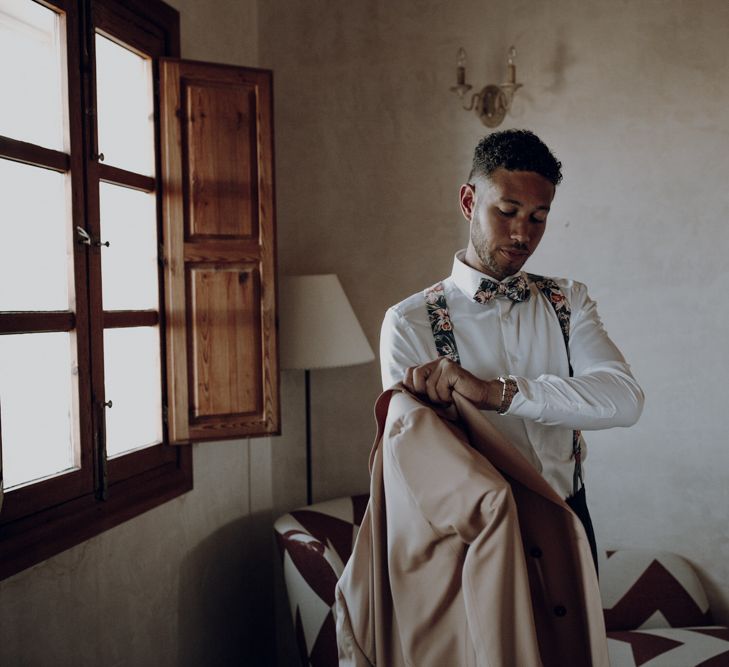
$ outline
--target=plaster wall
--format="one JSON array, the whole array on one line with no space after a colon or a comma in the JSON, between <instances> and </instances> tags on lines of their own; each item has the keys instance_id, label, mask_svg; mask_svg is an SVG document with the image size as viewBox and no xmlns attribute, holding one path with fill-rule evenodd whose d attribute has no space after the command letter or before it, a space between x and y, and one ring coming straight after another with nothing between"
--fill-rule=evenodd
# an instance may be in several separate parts
<instances>
[{"instance_id":1,"label":"plaster wall","mask_svg":"<svg viewBox=\"0 0 729 667\"><path fill-rule=\"evenodd\" d=\"M274 634L272 584L274 557L271 529L273 497L269 438L193 445L194 490L0 583L0 664L14 667L56 665L80 667L95 665L146 667L217 665L273 664ZM258 65L257 0L219 0L202 3L191 0L170 1L181 13L182 57L252 66Z\"/></svg>"},{"instance_id":2,"label":"plaster wall","mask_svg":"<svg viewBox=\"0 0 729 667\"><path fill-rule=\"evenodd\" d=\"M468 230L457 209L457 190L467 173L474 144L488 131L447 89L455 82L455 52L462 44L469 53L468 80L477 87L503 80L507 47L516 45L519 78L524 84L503 127L527 127L537 132L564 162L565 180L558 192L542 247L526 267L536 272L568 276L588 283L608 330L631 363L648 396L644 416L635 428L589 433L588 492L601 546L667 549L681 553L697 565L720 621L729 622L729 536L725 518L729 504L726 390L729 354L723 342L729 323L727 285L729 134L726 123L729 89L728 5L721 0L551 0L454 0L364 0L353 2L272 0L259 5L260 63L275 70L279 243L280 270L286 273L338 273L372 346L377 348L381 318L388 306L448 274L454 251L465 245ZM315 462L314 491L318 500L367 489L367 455L373 434L372 404L380 389L377 364L312 373ZM273 468L294 481L301 471L280 469L278 461L303 443L273 449ZM283 399L303 406L300 393Z\"/></svg>"}]
</instances>

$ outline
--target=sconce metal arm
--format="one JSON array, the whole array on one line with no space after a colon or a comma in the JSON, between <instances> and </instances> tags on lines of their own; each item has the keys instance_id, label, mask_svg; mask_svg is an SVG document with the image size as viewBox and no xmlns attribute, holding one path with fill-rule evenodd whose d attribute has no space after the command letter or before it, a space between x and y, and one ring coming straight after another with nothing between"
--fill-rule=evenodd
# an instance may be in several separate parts
<instances>
[{"instance_id":1,"label":"sconce metal arm","mask_svg":"<svg viewBox=\"0 0 729 667\"><path fill-rule=\"evenodd\" d=\"M473 110L479 102L481 97L481 93L474 93L471 98L469 106L462 105L462 108L467 111Z\"/></svg>"}]
</instances>

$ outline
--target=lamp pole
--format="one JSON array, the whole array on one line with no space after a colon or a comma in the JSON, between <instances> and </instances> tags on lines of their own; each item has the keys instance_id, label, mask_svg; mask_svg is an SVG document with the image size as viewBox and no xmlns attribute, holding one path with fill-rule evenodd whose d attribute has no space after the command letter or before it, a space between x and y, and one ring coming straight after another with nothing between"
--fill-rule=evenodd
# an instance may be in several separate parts
<instances>
[{"instance_id":1,"label":"lamp pole","mask_svg":"<svg viewBox=\"0 0 729 667\"><path fill-rule=\"evenodd\" d=\"M305 368L305 399L306 421L306 478L307 500L307 505L311 505L313 501L313 492L312 488L313 484L312 465L312 449L311 426L311 403L310 380L310 370Z\"/></svg>"}]
</instances>

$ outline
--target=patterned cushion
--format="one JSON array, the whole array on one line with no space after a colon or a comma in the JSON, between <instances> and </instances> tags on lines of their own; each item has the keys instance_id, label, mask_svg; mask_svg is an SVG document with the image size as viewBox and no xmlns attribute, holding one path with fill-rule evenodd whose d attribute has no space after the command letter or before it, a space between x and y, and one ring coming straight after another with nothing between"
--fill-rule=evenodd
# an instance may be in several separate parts
<instances>
[{"instance_id":1,"label":"patterned cushion","mask_svg":"<svg viewBox=\"0 0 729 667\"><path fill-rule=\"evenodd\" d=\"M611 666L617 667L727 667L729 663L729 629L722 627L669 628L635 631L608 632L608 644Z\"/></svg>"},{"instance_id":2,"label":"patterned cushion","mask_svg":"<svg viewBox=\"0 0 729 667\"><path fill-rule=\"evenodd\" d=\"M295 510L279 518L274 525L278 543L283 557L284 576L302 664L317 667L334 666L338 664L333 608L335 586L351 553L353 544L369 498L366 494L336 499Z\"/></svg>"},{"instance_id":3,"label":"patterned cushion","mask_svg":"<svg viewBox=\"0 0 729 667\"><path fill-rule=\"evenodd\" d=\"M722 627L709 627L712 621L706 594L692 566L678 555L666 552L635 550L606 551L600 561L600 584L607 630L611 667L729 667L729 629Z\"/></svg>"},{"instance_id":4,"label":"patterned cushion","mask_svg":"<svg viewBox=\"0 0 729 667\"><path fill-rule=\"evenodd\" d=\"M678 555L666 552L634 550L605 551L605 557L600 560L600 584L607 631L614 631L677 627L707 626L713 623L706 594L692 566Z\"/></svg>"}]
</instances>

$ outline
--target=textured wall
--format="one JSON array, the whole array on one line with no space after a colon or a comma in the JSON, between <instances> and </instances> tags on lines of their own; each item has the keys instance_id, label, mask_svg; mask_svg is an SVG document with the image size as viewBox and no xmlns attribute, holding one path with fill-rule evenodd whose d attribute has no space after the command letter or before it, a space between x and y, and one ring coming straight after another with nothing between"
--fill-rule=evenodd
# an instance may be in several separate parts
<instances>
[{"instance_id":1,"label":"textured wall","mask_svg":"<svg viewBox=\"0 0 729 667\"><path fill-rule=\"evenodd\" d=\"M126 667L197 667L201 665L273 665L274 641L272 582L275 561L271 533L272 498L270 439L194 445L194 490L15 576L0 583L0 664L11 667L57 665L80 667L99 665ZM182 57L257 66L257 6L255 0L228 0L203 3L192 0L171 0L181 12Z\"/></svg>"},{"instance_id":2,"label":"textured wall","mask_svg":"<svg viewBox=\"0 0 729 667\"><path fill-rule=\"evenodd\" d=\"M610 332L633 366L648 395L644 417L634 429L591 433L588 490L602 545L672 549L698 563L713 604L729 622L729 535L726 524L729 491L724 378L729 374L729 353L721 342L727 326L727 276L729 136L727 126L729 46L723 37L729 24L729 6L721 0L551 0L361 1L354 2L269 0L259 6L260 63L275 70L280 268L287 273L337 272L374 347L385 307L447 274L453 252L465 244L466 228L457 209L457 187L465 176L473 145L487 130L461 108L447 88L453 84L455 52L460 44L469 52L469 78L476 86L502 79L507 46L518 46L519 77L525 84L504 127L528 127L538 132L564 161L565 173L542 246L527 268L586 281ZM320 499L367 488L366 455L373 435L371 405L379 390L376 363L366 366L313 373L315 492ZM273 468L294 447L289 443L273 449ZM283 400L303 401L300 395L288 393Z\"/></svg>"}]
</instances>

